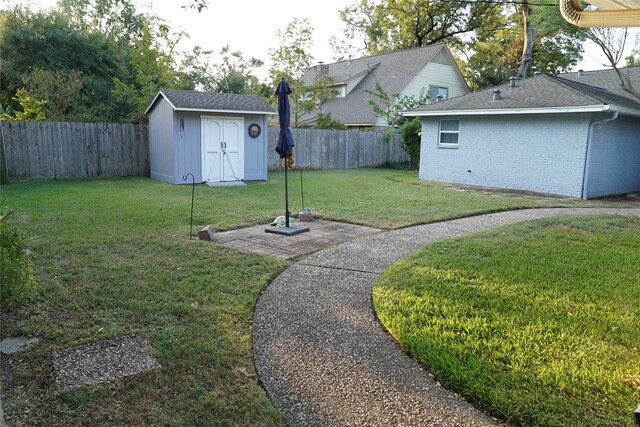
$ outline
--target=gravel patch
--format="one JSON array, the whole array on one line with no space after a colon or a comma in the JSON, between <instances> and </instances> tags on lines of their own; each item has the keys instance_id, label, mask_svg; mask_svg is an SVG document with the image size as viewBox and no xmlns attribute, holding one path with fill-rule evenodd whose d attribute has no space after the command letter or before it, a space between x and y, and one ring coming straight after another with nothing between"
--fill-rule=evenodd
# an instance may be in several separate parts
<instances>
[{"instance_id":1,"label":"gravel patch","mask_svg":"<svg viewBox=\"0 0 640 427\"><path fill-rule=\"evenodd\" d=\"M281 273L261 295L254 312L252 341L256 368L265 389L290 426L384 426L391 425L414 426L482 426L499 425L498 421L482 413L456 394L442 387L430 373L403 351L378 322L371 302L371 293L378 276L396 261L430 243L518 222L560 215L589 214L640 215L640 209L532 209L491 214L424 225L375 234L333 247L310 256Z\"/></svg>"},{"instance_id":2,"label":"gravel patch","mask_svg":"<svg viewBox=\"0 0 640 427\"><path fill-rule=\"evenodd\" d=\"M107 382L114 379L132 376L144 372L161 368L160 364L150 353L150 346L144 339L137 337L123 337L116 339L98 342L70 349L54 352L52 358L55 375L56 388L63 392L73 390L86 385L93 385Z\"/></svg>"}]
</instances>

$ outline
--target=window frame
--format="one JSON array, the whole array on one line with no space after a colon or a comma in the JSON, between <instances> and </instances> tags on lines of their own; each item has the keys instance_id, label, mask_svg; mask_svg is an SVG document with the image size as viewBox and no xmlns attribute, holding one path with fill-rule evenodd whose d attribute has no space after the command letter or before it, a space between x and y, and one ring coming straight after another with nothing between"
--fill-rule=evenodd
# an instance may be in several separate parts
<instances>
[{"instance_id":1,"label":"window frame","mask_svg":"<svg viewBox=\"0 0 640 427\"><path fill-rule=\"evenodd\" d=\"M460 124L460 119L440 119L438 129L438 147L445 148L459 148ZM454 130L443 130L442 122L457 122L457 130L453 131ZM442 134L452 135L453 134L457 135L455 143L449 142L442 142Z\"/></svg>"}]
</instances>

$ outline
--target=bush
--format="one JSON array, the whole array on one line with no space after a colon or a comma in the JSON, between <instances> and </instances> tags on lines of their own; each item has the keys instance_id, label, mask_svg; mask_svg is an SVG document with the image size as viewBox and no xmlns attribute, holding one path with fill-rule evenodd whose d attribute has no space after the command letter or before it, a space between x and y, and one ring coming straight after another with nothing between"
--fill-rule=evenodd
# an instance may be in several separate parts
<instances>
[{"instance_id":1,"label":"bush","mask_svg":"<svg viewBox=\"0 0 640 427\"><path fill-rule=\"evenodd\" d=\"M13 211L4 211L0 216L0 298L3 309L10 310L22 304L34 296L36 288L33 278L31 265L25 248L24 239L17 225L11 218Z\"/></svg>"},{"instance_id":2,"label":"bush","mask_svg":"<svg viewBox=\"0 0 640 427\"><path fill-rule=\"evenodd\" d=\"M418 168L420 157L420 149L421 137L420 135L422 124L421 118L415 118L415 119L407 121L400 126L400 131L403 147L409 156L412 169Z\"/></svg>"}]
</instances>

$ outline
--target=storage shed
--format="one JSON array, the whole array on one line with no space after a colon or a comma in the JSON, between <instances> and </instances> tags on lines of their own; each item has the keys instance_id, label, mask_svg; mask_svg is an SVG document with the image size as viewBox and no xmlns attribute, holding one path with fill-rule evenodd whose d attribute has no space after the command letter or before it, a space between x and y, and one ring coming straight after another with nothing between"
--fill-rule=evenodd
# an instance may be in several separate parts
<instances>
[{"instance_id":1,"label":"storage shed","mask_svg":"<svg viewBox=\"0 0 640 427\"><path fill-rule=\"evenodd\" d=\"M149 149L151 178L175 184L191 183L191 179L183 180L184 176L190 172L194 175L196 182L207 182L212 183L229 181L262 180L267 179L267 115L277 114L273 107L257 96L161 89L155 97L145 112L149 117Z\"/></svg>"}]
</instances>

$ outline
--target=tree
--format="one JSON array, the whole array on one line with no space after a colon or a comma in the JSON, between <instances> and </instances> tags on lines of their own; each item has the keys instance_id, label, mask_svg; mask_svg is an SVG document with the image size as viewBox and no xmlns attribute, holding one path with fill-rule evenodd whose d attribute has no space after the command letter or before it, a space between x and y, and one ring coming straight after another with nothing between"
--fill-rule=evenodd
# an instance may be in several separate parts
<instances>
[{"instance_id":1,"label":"tree","mask_svg":"<svg viewBox=\"0 0 640 427\"><path fill-rule=\"evenodd\" d=\"M637 48L633 50L631 54L625 58L626 63L628 67L639 67L640 65L640 47L637 47Z\"/></svg>"},{"instance_id":2,"label":"tree","mask_svg":"<svg viewBox=\"0 0 640 427\"><path fill-rule=\"evenodd\" d=\"M450 44L461 44L461 36L472 32L480 27L490 25L500 13L500 6L491 2L471 0L467 2L456 1L406 0L384 0L379 3L375 3L365 0L360 0L355 5L347 7L340 12L340 17L346 27L344 33L345 39L356 40L364 40L364 47L369 54L377 54L397 50L424 46L446 41Z\"/></svg>"},{"instance_id":3,"label":"tree","mask_svg":"<svg viewBox=\"0 0 640 427\"><path fill-rule=\"evenodd\" d=\"M83 73L78 70L67 71L63 70L54 70L35 69L24 78L24 87L23 92L30 97L44 101L42 109L48 121L87 121L101 114L99 107L90 98L91 94L84 91L85 79Z\"/></svg>"},{"instance_id":4,"label":"tree","mask_svg":"<svg viewBox=\"0 0 640 427\"><path fill-rule=\"evenodd\" d=\"M417 168L419 164L421 144L421 134L422 122L421 118L417 117L413 119L405 121L400 127L400 133L402 142L402 146L409 156L410 158L410 168L413 169Z\"/></svg>"},{"instance_id":5,"label":"tree","mask_svg":"<svg viewBox=\"0 0 640 427\"><path fill-rule=\"evenodd\" d=\"M82 31L98 32L110 39L127 44L131 39L140 35L143 28L147 22L147 17L137 12L135 5L129 0L58 0L58 9L67 17L74 27Z\"/></svg>"},{"instance_id":6,"label":"tree","mask_svg":"<svg viewBox=\"0 0 640 427\"><path fill-rule=\"evenodd\" d=\"M384 117L389 127L395 127L399 126L408 119L402 116L402 112L426 104L430 97L429 92L422 88L419 95L402 95L398 93L390 95L382 88L381 84L377 81L375 85L375 91L365 91L375 98L367 101L375 114L380 117Z\"/></svg>"},{"instance_id":7,"label":"tree","mask_svg":"<svg viewBox=\"0 0 640 427\"><path fill-rule=\"evenodd\" d=\"M111 94L113 77L123 77L127 74L126 63L121 51L102 34L76 30L65 16L55 11L34 13L18 7L0 12L0 59L2 63L0 70L0 102L5 108L16 110L21 108L15 97L18 89L24 86L25 79L30 79L32 73L36 70L53 73L57 72L70 73L75 70L83 74L83 93L89 96L95 106L99 106L100 116L91 118L97 120L114 120L119 116L118 107L113 101Z\"/></svg>"},{"instance_id":8,"label":"tree","mask_svg":"<svg viewBox=\"0 0 640 427\"><path fill-rule=\"evenodd\" d=\"M260 84L257 77L252 74L256 68L260 67L265 63L256 58L245 60L241 52L231 50L230 46L226 45L221 50L222 62L218 64L212 63L211 58L213 51L205 50L198 46L194 48L192 54L188 55L183 62L188 70L188 74L199 89L212 92L245 94L243 93L260 93Z\"/></svg>"},{"instance_id":9,"label":"tree","mask_svg":"<svg viewBox=\"0 0 640 427\"><path fill-rule=\"evenodd\" d=\"M309 52L312 45L313 29L307 19L299 19L295 18L282 30L278 30L277 35L279 39L279 44L277 48L269 50L272 60L272 64L269 72L269 76L274 88L276 87L281 78L284 78L289 84L293 91L292 100L293 127L298 127L299 118L302 113L300 106L300 102L304 97L304 87L303 76L305 72L309 67L313 58Z\"/></svg>"},{"instance_id":10,"label":"tree","mask_svg":"<svg viewBox=\"0 0 640 427\"><path fill-rule=\"evenodd\" d=\"M185 5L181 6L181 8L186 9L196 9L199 14L203 9L208 8L208 4L206 0L189 0Z\"/></svg>"},{"instance_id":11,"label":"tree","mask_svg":"<svg viewBox=\"0 0 640 427\"><path fill-rule=\"evenodd\" d=\"M568 23L563 19L556 3L545 0L538 1L536 5L530 5L526 0L516 9L520 16L519 21L522 27L523 43L522 53L516 77L525 78L532 74L528 72L530 67L540 72L556 73L560 71L565 71L570 65L575 65L582 55L582 44L586 38L586 34L584 30Z\"/></svg>"},{"instance_id":12,"label":"tree","mask_svg":"<svg viewBox=\"0 0 640 427\"><path fill-rule=\"evenodd\" d=\"M308 113L313 111L318 110L322 113L322 105L328 101L336 98L337 94L336 90L332 87L333 79L329 76L325 76L314 82L312 85L303 87L304 95L299 102L299 107L302 114Z\"/></svg>"},{"instance_id":13,"label":"tree","mask_svg":"<svg viewBox=\"0 0 640 427\"><path fill-rule=\"evenodd\" d=\"M325 129L342 130L346 130L348 127L341 122L332 118L330 114L323 114L319 114L317 119L314 123L314 129Z\"/></svg>"},{"instance_id":14,"label":"tree","mask_svg":"<svg viewBox=\"0 0 640 427\"><path fill-rule=\"evenodd\" d=\"M640 90L634 87L628 75L622 70L618 66L623 56L629 32L627 28L591 28L587 30L587 38L599 46L607 59L608 64L602 64L611 66L620 80L621 86L624 90L640 100ZM627 58L627 62L634 63L633 55Z\"/></svg>"},{"instance_id":15,"label":"tree","mask_svg":"<svg viewBox=\"0 0 640 427\"><path fill-rule=\"evenodd\" d=\"M47 102L48 101L39 101L28 95L24 89L18 89L14 100L19 104L23 111L14 111L12 115L10 112L2 112L0 115L0 120L25 121L41 121L46 119L43 109ZM0 153L1 156L4 153Z\"/></svg>"},{"instance_id":16,"label":"tree","mask_svg":"<svg viewBox=\"0 0 640 427\"><path fill-rule=\"evenodd\" d=\"M474 37L465 50L471 52L462 68L472 88L477 89L503 84L512 76L528 77L536 72L555 74L565 71L579 61L582 56L582 43L585 38L584 30L567 24L556 7L526 4L518 8L507 8L502 16L495 21L496 27L477 29ZM524 14L525 5L527 10Z\"/></svg>"},{"instance_id":17,"label":"tree","mask_svg":"<svg viewBox=\"0 0 640 427\"><path fill-rule=\"evenodd\" d=\"M163 50L161 40L173 40L175 45L176 34L170 33L169 27L159 26L156 31L149 25L145 25L142 30L140 36L133 40L130 49L130 60L129 64L133 72L133 81L124 81L114 77L114 85L113 94L116 99L122 102L129 103L133 112L129 118L132 122L143 123L147 120L143 113L149 103L160 88L183 89L193 89L193 84L187 74L176 69L175 57L171 50L167 51Z\"/></svg>"}]
</instances>

